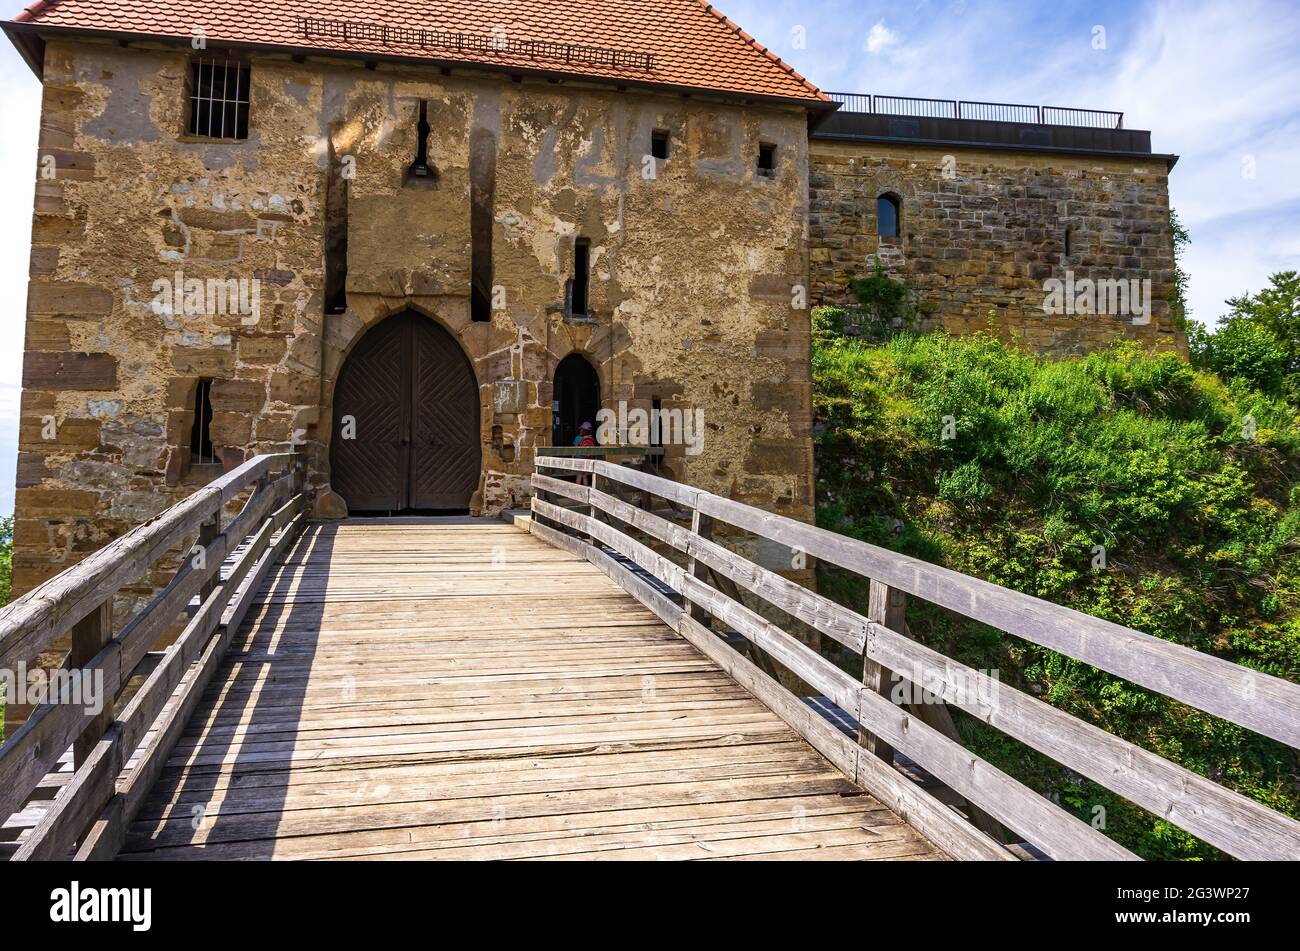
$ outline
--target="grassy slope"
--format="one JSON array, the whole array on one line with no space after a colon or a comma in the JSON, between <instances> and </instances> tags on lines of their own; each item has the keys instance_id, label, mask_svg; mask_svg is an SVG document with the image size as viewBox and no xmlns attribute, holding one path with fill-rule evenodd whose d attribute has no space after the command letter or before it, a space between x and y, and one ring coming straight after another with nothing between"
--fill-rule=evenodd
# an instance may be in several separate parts
<instances>
[{"instance_id":1,"label":"grassy slope","mask_svg":"<svg viewBox=\"0 0 1300 951\"><path fill-rule=\"evenodd\" d=\"M1300 681L1300 424L1286 405L1197 372L1173 355L1151 357L1129 347L1079 360L1049 361L1018 354L989 339L932 335L872 346L833 338L816 343L814 356L819 523L827 528L913 555L1289 679ZM974 667L1000 670L1001 680L1298 818L1297 755L1289 749L1061 656L913 601L908 617L915 636ZM983 725L962 719L970 747L1089 821L1104 807L1107 833L1146 857L1216 857L1215 850ZM830 595L864 608L865 584L824 568L820 582ZM1106 568L1094 570L1095 546L1105 546Z\"/></svg>"}]
</instances>

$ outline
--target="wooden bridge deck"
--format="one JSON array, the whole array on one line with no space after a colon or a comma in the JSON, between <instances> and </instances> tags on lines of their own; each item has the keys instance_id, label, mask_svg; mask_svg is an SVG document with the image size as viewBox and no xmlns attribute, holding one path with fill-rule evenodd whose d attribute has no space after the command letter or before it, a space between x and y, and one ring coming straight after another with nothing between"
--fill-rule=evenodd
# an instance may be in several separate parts
<instances>
[{"instance_id":1,"label":"wooden bridge deck","mask_svg":"<svg viewBox=\"0 0 1300 951\"><path fill-rule=\"evenodd\" d=\"M502 523L468 519L310 524L270 577L127 837L123 859L532 858L939 859L944 854L872 797L857 789L780 719L590 563Z\"/></svg>"}]
</instances>

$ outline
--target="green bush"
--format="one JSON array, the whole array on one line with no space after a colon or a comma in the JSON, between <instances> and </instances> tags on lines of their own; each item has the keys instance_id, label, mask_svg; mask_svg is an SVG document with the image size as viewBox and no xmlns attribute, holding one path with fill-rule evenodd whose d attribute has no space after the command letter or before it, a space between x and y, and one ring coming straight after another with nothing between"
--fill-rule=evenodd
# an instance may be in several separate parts
<instances>
[{"instance_id":1,"label":"green bush","mask_svg":"<svg viewBox=\"0 0 1300 951\"><path fill-rule=\"evenodd\" d=\"M1216 333L1202 337L1198 334L1198 362L1225 379L1236 380L1270 395L1282 395L1287 359L1285 347L1269 330L1255 323L1236 321L1226 325Z\"/></svg>"},{"instance_id":2,"label":"green bush","mask_svg":"<svg viewBox=\"0 0 1300 951\"><path fill-rule=\"evenodd\" d=\"M1229 385L1172 354L1150 355L1129 344L1081 359L1055 361L1014 352L991 338L901 335L883 346L825 335L815 343L813 357L819 524L1291 680L1300 680L1300 427L1287 402L1240 379ZM1300 817L1297 755L1288 748L1078 663L913 599L908 610L913 635L973 667L998 669L1004 681L1288 814ZM1106 806L1108 834L1145 857L1215 858L1215 850L983 725L962 718L963 735L977 752L1090 820L1092 805ZM831 568L820 579L827 593L862 608L866 585Z\"/></svg>"}]
</instances>

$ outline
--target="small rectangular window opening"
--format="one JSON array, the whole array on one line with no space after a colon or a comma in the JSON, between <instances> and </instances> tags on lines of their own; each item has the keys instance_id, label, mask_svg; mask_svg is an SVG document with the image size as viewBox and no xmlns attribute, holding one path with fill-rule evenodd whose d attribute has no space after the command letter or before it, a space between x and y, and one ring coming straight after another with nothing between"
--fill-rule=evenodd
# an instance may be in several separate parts
<instances>
[{"instance_id":1,"label":"small rectangular window opening","mask_svg":"<svg viewBox=\"0 0 1300 951\"><path fill-rule=\"evenodd\" d=\"M656 130L652 132L651 149L651 153L654 158L658 160L666 160L669 156L669 133L665 130Z\"/></svg>"},{"instance_id":2,"label":"small rectangular window opening","mask_svg":"<svg viewBox=\"0 0 1300 951\"><path fill-rule=\"evenodd\" d=\"M774 174L776 159L776 146L771 144L760 144L758 156L758 171L760 175L770 176Z\"/></svg>"},{"instance_id":3,"label":"small rectangular window opening","mask_svg":"<svg viewBox=\"0 0 1300 951\"><path fill-rule=\"evenodd\" d=\"M187 132L191 136L214 139L243 140L249 136L250 66L237 60L225 59L198 58L191 62Z\"/></svg>"},{"instance_id":4,"label":"small rectangular window opening","mask_svg":"<svg viewBox=\"0 0 1300 951\"><path fill-rule=\"evenodd\" d=\"M194 420L191 433L191 464L205 464L217 462L210 432L212 417L211 389L212 379L201 379L196 383L194 413Z\"/></svg>"},{"instance_id":5,"label":"small rectangular window opening","mask_svg":"<svg viewBox=\"0 0 1300 951\"><path fill-rule=\"evenodd\" d=\"M588 311L589 267L589 254L590 244L589 239L579 238L575 240L574 253L574 274L572 282L570 309L573 315L586 315Z\"/></svg>"}]
</instances>

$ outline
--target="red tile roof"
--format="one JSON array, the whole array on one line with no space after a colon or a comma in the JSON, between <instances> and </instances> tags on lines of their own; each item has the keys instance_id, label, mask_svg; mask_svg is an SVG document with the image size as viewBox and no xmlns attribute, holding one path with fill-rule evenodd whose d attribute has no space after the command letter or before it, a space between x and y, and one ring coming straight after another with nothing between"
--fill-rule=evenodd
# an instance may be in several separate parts
<instances>
[{"instance_id":1,"label":"red tile roof","mask_svg":"<svg viewBox=\"0 0 1300 951\"><path fill-rule=\"evenodd\" d=\"M824 94L704 0L288 0L172 0L162 3L145 0L38 0L15 17L13 23L134 35L190 39L193 25L201 26L209 41L422 59L440 62L489 63L516 69L765 97L826 102ZM304 35L301 19L306 17L415 30L455 32L491 43L495 29L504 30L506 49L457 48L455 38L441 37L423 46L410 34L358 39L353 28L348 36ZM589 60L583 63L555 48L527 52L518 41L529 40L600 48L577 57ZM611 63L610 49L631 54Z\"/></svg>"}]
</instances>

